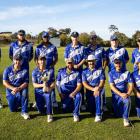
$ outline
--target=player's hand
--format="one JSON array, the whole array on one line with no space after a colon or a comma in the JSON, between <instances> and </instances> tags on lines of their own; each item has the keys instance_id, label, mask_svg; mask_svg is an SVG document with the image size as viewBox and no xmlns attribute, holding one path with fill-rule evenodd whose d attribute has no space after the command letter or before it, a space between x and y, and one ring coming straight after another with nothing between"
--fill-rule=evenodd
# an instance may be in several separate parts
<instances>
[{"instance_id":1,"label":"player's hand","mask_svg":"<svg viewBox=\"0 0 140 140\"><path fill-rule=\"evenodd\" d=\"M75 96L74 92L73 94L72 92L69 96L70 98L74 98Z\"/></svg>"},{"instance_id":2,"label":"player's hand","mask_svg":"<svg viewBox=\"0 0 140 140\"><path fill-rule=\"evenodd\" d=\"M15 93L19 92L19 88L18 87L14 87L12 91L12 94L17 94Z\"/></svg>"},{"instance_id":3,"label":"player's hand","mask_svg":"<svg viewBox=\"0 0 140 140\"><path fill-rule=\"evenodd\" d=\"M138 92L137 91L136 95L139 99L140 97L140 93Z\"/></svg>"},{"instance_id":4,"label":"player's hand","mask_svg":"<svg viewBox=\"0 0 140 140\"><path fill-rule=\"evenodd\" d=\"M92 95L96 96L94 97L99 96L100 92L99 91L99 87L98 86L94 88L94 94Z\"/></svg>"},{"instance_id":5,"label":"player's hand","mask_svg":"<svg viewBox=\"0 0 140 140\"><path fill-rule=\"evenodd\" d=\"M121 97L124 99L128 98L128 94L124 93L121 93Z\"/></svg>"}]
</instances>

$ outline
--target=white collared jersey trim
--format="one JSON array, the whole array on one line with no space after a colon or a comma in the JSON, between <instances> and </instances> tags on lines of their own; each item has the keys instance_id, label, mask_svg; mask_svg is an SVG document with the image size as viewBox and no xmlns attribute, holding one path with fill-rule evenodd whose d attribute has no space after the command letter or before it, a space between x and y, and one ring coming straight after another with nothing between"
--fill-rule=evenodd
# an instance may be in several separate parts
<instances>
[{"instance_id":1,"label":"white collared jersey trim","mask_svg":"<svg viewBox=\"0 0 140 140\"><path fill-rule=\"evenodd\" d=\"M64 85L64 84L69 82L77 78L78 74L79 73L72 73L74 74L70 74L70 76L68 76L63 79L62 80L60 83L60 85Z\"/></svg>"},{"instance_id":2,"label":"white collared jersey trim","mask_svg":"<svg viewBox=\"0 0 140 140\"><path fill-rule=\"evenodd\" d=\"M71 50L69 56L69 58L71 58L77 55L83 54L84 48L84 46L81 46L81 47L74 49L76 50Z\"/></svg>"},{"instance_id":3,"label":"white collared jersey trim","mask_svg":"<svg viewBox=\"0 0 140 140\"><path fill-rule=\"evenodd\" d=\"M124 72L126 73L121 74L119 78L114 80L114 83L117 84L126 80L128 76L129 72L129 71Z\"/></svg>"},{"instance_id":4,"label":"white collared jersey trim","mask_svg":"<svg viewBox=\"0 0 140 140\"><path fill-rule=\"evenodd\" d=\"M88 77L87 80L87 81L91 81L97 78L101 75L102 71L103 70L95 70L97 71L93 72L93 74Z\"/></svg>"},{"instance_id":5,"label":"white collared jersey trim","mask_svg":"<svg viewBox=\"0 0 140 140\"><path fill-rule=\"evenodd\" d=\"M114 59L118 58L123 55L125 54L125 50L126 49L122 48L118 50L110 57L110 61L113 62L114 62Z\"/></svg>"}]
</instances>

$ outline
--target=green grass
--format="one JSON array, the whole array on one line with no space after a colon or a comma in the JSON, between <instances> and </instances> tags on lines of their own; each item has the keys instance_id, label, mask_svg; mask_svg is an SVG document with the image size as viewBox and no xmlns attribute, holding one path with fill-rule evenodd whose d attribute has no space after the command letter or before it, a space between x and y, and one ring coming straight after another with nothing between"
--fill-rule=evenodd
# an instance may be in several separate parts
<instances>
[{"instance_id":1,"label":"green grass","mask_svg":"<svg viewBox=\"0 0 140 140\"><path fill-rule=\"evenodd\" d=\"M55 110L54 111L54 122L53 122L49 124L47 122L47 117L45 116L40 116L37 111L33 110L32 110L28 113L30 114L32 119L28 120L22 120L24 119L20 116L20 112L12 113L10 112L8 106L7 108L7 103L5 95L5 89L2 85L2 75L4 68L10 65L11 63L8 56L8 48L9 47L0 45L2 49L2 57L0 65L0 74L1 78L0 83L0 92L2 93L4 108L0 110L0 139L36 139L51 139L55 140L64 139L68 140L75 139L87 140L88 139L95 140L93 139L111 140L115 140L120 139L125 140L125 139L129 140L133 139L135 140L139 140L140 138L140 120L136 117L134 105L134 99L133 97L132 104L132 111L130 117L135 127L125 128L123 126L123 122L121 118L116 118L112 117L111 112L111 95L108 83L108 78L106 81L106 86L105 84L107 99L107 105L110 110L110 111L104 114L104 119L102 123L95 123L94 121L94 117L90 114L87 112L82 112L81 115L81 120L78 124L73 122L72 114L70 113L66 114L62 114L61 111ZM64 60L63 57L64 48L58 48L59 56L59 60L56 66L56 74L58 70L58 69L65 66ZM30 102L34 102L34 99L33 87L30 81L29 90L30 98ZM30 75L36 64L32 61L30 64ZM132 64L128 63L130 64L127 65L129 70L132 71ZM132 49L128 49L129 54L133 53L132 52ZM60 100L57 94L57 98L59 102Z\"/></svg>"}]
</instances>

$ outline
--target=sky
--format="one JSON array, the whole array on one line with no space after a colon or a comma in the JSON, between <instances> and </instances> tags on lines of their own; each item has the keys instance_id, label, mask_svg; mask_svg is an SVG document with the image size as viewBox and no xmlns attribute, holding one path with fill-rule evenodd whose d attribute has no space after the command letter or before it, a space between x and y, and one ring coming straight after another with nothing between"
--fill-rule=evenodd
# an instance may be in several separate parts
<instances>
[{"instance_id":1,"label":"sky","mask_svg":"<svg viewBox=\"0 0 140 140\"><path fill-rule=\"evenodd\" d=\"M91 31L95 31L97 35L98 35L104 39L109 39L110 33L108 29L109 25L115 25L118 27L119 31L125 33L129 38L137 31L135 30L140 30L140 12L139 8L140 4L140 0L41 0L0 0L0 32L8 31L15 32L20 29L24 29L28 33L35 35L43 31L48 29L48 27L53 27L57 29L66 28L71 28L72 31L77 31L80 33L85 32L90 33Z\"/></svg>"}]
</instances>

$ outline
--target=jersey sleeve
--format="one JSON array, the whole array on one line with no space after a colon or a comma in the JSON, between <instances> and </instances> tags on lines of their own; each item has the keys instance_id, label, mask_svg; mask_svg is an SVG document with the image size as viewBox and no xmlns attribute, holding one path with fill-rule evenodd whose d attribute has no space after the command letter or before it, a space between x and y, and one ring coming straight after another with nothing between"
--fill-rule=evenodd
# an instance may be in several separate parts
<instances>
[{"instance_id":1,"label":"jersey sleeve","mask_svg":"<svg viewBox=\"0 0 140 140\"><path fill-rule=\"evenodd\" d=\"M3 80L9 81L7 80L9 80L8 75L8 68L6 68L3 73Z\"/></svg>"},{"instance_id":2,"label":"jersey sleeve","mask_svg":"<svg viewBox=\"0 0 140 140\"><path fill-rule=\"evenodd\" d=\"M29 74L27 70L26 70L24 78L24 82L27 83L29 83Z\"/></svg>"},{"instance_id":3,"label":"jersey sleeve","mask_svg":"<svg viewBox=\"0 0 140 140\"><path fill-rule=\"evenodd\" d=\"M9 58L12 59L13 57L13 43L11 43L9 49Z\"/></svg>"},{"instance_id":4,"label":"jersey sleeve","mask_svg":"<svg viewBox=\"0 0 140 140\"><path fill-rule=\"evenodd\" d=\"M56 78L56 85L59 93L61 93L61 85L60 87L61 79L61 70L59 70Z\"/></svg>"},{"instance_id":5,"label":"jersey sleeve","mask_svg":"<svg viewBox=\"0 0 140 140\"><path fill-rule=\"evenodd\" d=\"M37 79L35 71L33 71L32 74L32 81L33 83L37 83Z\"/></svg>"},{"instance_id":6,"label":"jersey sleeve","mask_svg":"<svg viewBox=\"0 0 140 140\"><path fill-rule=\"evenodd\" d=\"M87 80L86 75L84 70L82 73L82 82L87 82Z\"/></svg>"},{"instance_id":7,"label":"jersey sleeve","mask_svg":"<svg viewBox=\"0 0 140 140\"><path fill-rule=\"evenodd\" d=\"M132 74L131 75L129 71L128 76L127 82L129 83L133 83L134 82Z\"/></svg>"},{"instance_id":8,"label":"jersey sleeve","mask_svg":"<svg viewBox=\"0 0 140 140\"><path fill-rule=\"evenodd\" d=\"M108 77L109 75L109 83L114 83L113 76L111 72L110 71Z\"/></svg>"},{"instance_id":9,"label":"jersey sleeve","mask_svg":"<svg viewBox=\"0 0 140 140\"><path fill-rule=\"evenodd\" d=\"M81 77L81 75L78 71L77 80L77 84L82 82Z\"/></svg>"}]
</instances>

